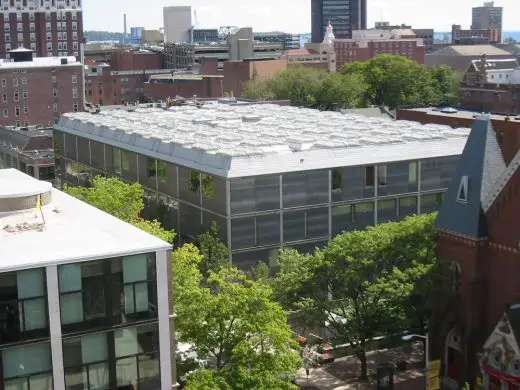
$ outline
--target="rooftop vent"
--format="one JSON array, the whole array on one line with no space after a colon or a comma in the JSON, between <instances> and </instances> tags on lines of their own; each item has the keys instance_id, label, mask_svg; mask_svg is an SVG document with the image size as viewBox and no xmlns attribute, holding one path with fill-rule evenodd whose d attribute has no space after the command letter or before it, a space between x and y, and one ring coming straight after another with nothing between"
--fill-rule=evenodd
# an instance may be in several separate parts
<instances>
[{"instance_id":1,"label":"rooftop vent","mask_svg":"<svg viewBox=\"0 0 520 390\"><path fill-rule=\"evenodd\" d=\"M451 107L447 107L440 110L440 112L444 113L453 114L458 112L459 111Z\"/></svg>"},{"instance_id":2,"label":"rooftop vent","mask_svg":"<svg viewBox=\"0 0 520 390\"><path fill-rule=\"evenodd\" d=\"M40 198L41 207L51 203L52 199L51 190L51 186L41 186L38 184L49 184L51 183L37 182L31 182L29 186L22 185L22 187L20 192L9 195L0 192L0 213L22 211L36 208L38 203L38 198ZM19 185L22 183L16 183Z\"/></svg>"}]
</instances>

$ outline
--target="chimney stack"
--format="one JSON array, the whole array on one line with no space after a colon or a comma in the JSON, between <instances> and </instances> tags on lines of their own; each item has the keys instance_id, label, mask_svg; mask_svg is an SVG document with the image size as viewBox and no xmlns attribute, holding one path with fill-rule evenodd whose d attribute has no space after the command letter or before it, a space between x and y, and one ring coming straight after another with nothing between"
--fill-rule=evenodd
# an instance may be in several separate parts
<instances>
[{"instance_id":1,"label":"chimney stack","mask_svg":"<svg viewBox=\"0 0 520 390\"><path fill-rule=\"evenodd\" d=\"M125 12L124 17L124 31L123 40L123 44L126 44L127 38L127 17Z\"/></svg>"}]
</instances>

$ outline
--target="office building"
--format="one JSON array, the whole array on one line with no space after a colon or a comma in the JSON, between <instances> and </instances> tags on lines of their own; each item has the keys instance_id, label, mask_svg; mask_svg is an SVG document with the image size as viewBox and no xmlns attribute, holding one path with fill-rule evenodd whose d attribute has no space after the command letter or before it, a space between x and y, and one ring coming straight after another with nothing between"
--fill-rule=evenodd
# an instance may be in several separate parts
<instances>
[{"instance_id":1,"label":"office building","mask_svg":"<svg viewBox=\"0 0 520 390\"><path fill-rule=\"evenodd\" d=\"M78 0L51 0L37 0L11 1L3 0L0 5L0 23L3 27L5 39L0 40L0 58L9 58L9 52L15 48L24 47L33 50L36 57L59 56L74 56L79 58L80 46L83 42L82 1Z\"/></svg>"},{"instance_id":2,"label":"office building","mask_svg":"<svg viewBox=\"0 0 520 390\"><path fill-rule=\"evenodd\" d=\"M445 389L460 389L466 382L473 388L480 388L474 384L478 378L485 389L513 389L517 387L520 374L518 344L520 286L518 282L520 230L516 221L519 213L520 155L517 148L514 158L508 162L504 157L500 148L499 130L495 129L488 116L479 114L475 119L466 145L437 218L437 257L445 264L446 276L436 290L432 315L428 331L430 339L430 360L441 360L441 380Z\"/></svg>"},{"instance_id":3,"label":"office building","mask_svg":"<svg viewBox=\"0 0 520 390\"><path fill-rule=\"evenodd\" d=\"M164 45L164 54L165 68L177 70L196 69L201 65L203 59L217 59L220 70L224 68L224 62L229 61L252 60L264 60L279 59L283 53L283 45L280 43L257 42L254 40L252 28L249 27L245 28L233 28L224 41L202 44L178 43L168 43Z\"/></svg>"},{"instance_id":4,"label":"office building","mask_svg":"<svg viewBox=\"0 0 520 390\"><path fill-rule=\"evenodd\" d=\"M363 30L367 28L367 0L311 0L311 43L322 43L324 38L327 26L329 22L334 26L335 35L337 39L348 39L352 38L352 30Z\"/></svg>"},{"instance_id":5,"label":"office building","mask_svg":"<svg viewBox=\"0 0 520 390\"><path fill-rule=\"evenodd\" d=\"M190 6L170 6L163 8L163 13L164 43L179 42L190 42L190 35L192 27L192 12Z\"/></svg>"},{"instance_id":6,"label":"office building","mask_svg":"<svg viewBox=\"0 0 520 390\"><path fill-rule=\"evenodd\" d=\"M5 168L15 168L37 179L52 182L54 179L54 169L53 136L52 129L37 126L19 127L7 126L5 127L0 127L0 169Z\"/></svg>"},{"instance_id":7,"label":"office building","mask_svg":"<svg viewBox=\"0 0 520 390\"><path fill-rule=\"evenodd\" d=\"M390 22L386 22L375 22L375 26L374 30L386 30L390 31L395 30L411 30L415 33L415 38L422 39L425 47L425 53L429 53L433 51L434 35L434 29L420 29L412 28L412 26L404 24L398 25L391 25Z\"/></svg>"},{"instance_id":8,"label":"office building","mask_svg":"<svg viewBox=\"0 0 520 390\"><path fill-rule=\"evenodd\" d=\"M9 60L0 60L0 93L2 97L0 104L0 125L14 125L18 127L22 126L37 125L50 126L62 113L82 110L84 105L82 75L82 64L76 60L76 57L33 57L33 51L21 48L10 52L13 58Z\"/></svg>"},{"instance_id":9,"label":"office building","mask_svg":"<svg viewBox=\"0 0 520 390\"><path fill-rule=\"evenodd\" d=\"M0 275L0 304L1 386L5 389L35 389L42 390L65 389L171 389L175 381L175 348L171 293L171 245L53 188L50 183L39 181L14 169L2 169L0 173L0 236L1 250Z\"/></svg>"},{"instance_id":10,"label":"office building","mask_svg":"<svg viewBox=\"0 0 520 390\"><path fill-rule=\"evenodd\" d=\"M485 2L483 6L477 7L472 8L472 22L471 29L480 30L490 29L493 30L497 30L498 42L501 43L502 41L502 31L503 8L494 6L494 2Z\"/></svg>"},{"instance_id":11,"label":"office building","mask_svg":"<svg viewBox=\"0 0 520 390\"><path fill-rule=\"evenodd\" d=\"M425 47L422 39L417 39L414 31L409 29L387 30L377 30L373 29L367 30L353 31L353 39L334 39L334 49L336 56L336 61L338 69L345 63L360 61L367 61L380 54L391 54L403 56L419 64L424 64L425 60Z\"/></svg>"},{"instance_id":12,"label":"office building","mask_svg":"<svg viewBox=\"0 0 520 390\"><path fill-rule=\"evenodd\" d=\"M258 33L254 33L254 40L258 42L278 43L282 44L283 50L300 49L300 41L301 39L300 34L294 34L279 32L260 32Z\"/></svg>"},{"instance_id":13,"label":"office building","mask_svg":"<svg viewBox=\"0 0 520 390\"><path fill-rule=\"evenodd\" d=\"M246 269L261 259L274 267L279 249L291 247L304 252L323 246L334 236L345 230L362 229L377 223L400 220L408 215L432 212L438 209L468 135L468 129L434 125L422 126L416 123L268 104L227 104L209 102L200 106L177 106L169 109L138 107L64 114L55 126L55 135L59 148L56 170L62 184L86 185L97 175L115 176L130 182L139 182L145 189L146 217L158 217L166 227L175 229L181 242L190 241L216 223L222 240L229 247L234 265Z\"/></svg>"}]
</instances>

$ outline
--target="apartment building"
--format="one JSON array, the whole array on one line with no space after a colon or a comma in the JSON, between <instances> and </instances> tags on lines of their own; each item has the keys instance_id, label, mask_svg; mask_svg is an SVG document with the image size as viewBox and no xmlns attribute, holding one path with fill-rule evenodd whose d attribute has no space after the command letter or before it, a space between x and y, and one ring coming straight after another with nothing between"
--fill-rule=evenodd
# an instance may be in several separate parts
<instances>
[{"instance_id":1,"label":"apartment building","mask_svg":"<svg viewBox=\"0 0 520 390\"><path fill-rule=\"evenodd\" d=\"M0 5L0 23L3 27L4 39L0 39L0 58L9 58L11 50L21 47L29 48L34 51L36 57L58 56L62 57L73 56L79 58L80 52L80 46L83 41L82 0L22 0L1 0Z\"/></svg>"},{"instance_id":2,"label":"apartment building","mask_svg":"<svg viewBox=\"0 0 520 390\"><path fill-rule=\"evenodd\" d=\"M479 30L486 29L497 30L498 43L502 43L502 35L503 7L495 7L494 2L485 2L482 6L472 8L472 22L471 29Z\"/></svg>"},{"instance_id":3,"label":"apartment building","mask_svg":"<svg viewBox=\"0 0 520 390\"><path fill-rule=\"evenodd\" d=\"M469 129L434 125L423 126L418 123L266 104L224 104L209 102L198 107L180 106L167 109L147 106L65 114L55 126L57 176L61 184L86 185L97 175L115 176L129 182L139 182L145 189L146 217L158 217L166 227L175 229L181 242L192 240L215 222L219 227L220 237L231 250L233 264L246 269L261 259L273 266L280 247L292 247L304 252L325 245L331 238L345 230L362 229L377 223L400 220L408 215L432 212L438 209L468 135Z\"/></svg>"},{"instance_id":4,"label":"apartment building","mask_svg":"<svg viewBox=\"0 0 520 390\"><path fill-rule=\"evenodd\" d=\"M51 183L39 181L13 169L2 169L0 173L0 239L2 258L0 269L0 380L3 389L36 389L40 390L101 388L118 389L170 389L175 382L175 360L173 316L170 320L171 292L170 245L93 207L52 188Z\"/></svg>"},{"instance_id":5,"label":"apartment building","mask_svg":"<svg viewBox=\"0 0 520 390\"><path fill-rule=\"evenodd\" d=\"M0 125L13 125L17 127L35 125L49 126L63 113L83 110L84 100L83 96L82 65L75 57L33 57L31 50L21 48L11 51L12 58L0 60L0 93L3 97L0 101Z\"/></svg>"}]
</instances>

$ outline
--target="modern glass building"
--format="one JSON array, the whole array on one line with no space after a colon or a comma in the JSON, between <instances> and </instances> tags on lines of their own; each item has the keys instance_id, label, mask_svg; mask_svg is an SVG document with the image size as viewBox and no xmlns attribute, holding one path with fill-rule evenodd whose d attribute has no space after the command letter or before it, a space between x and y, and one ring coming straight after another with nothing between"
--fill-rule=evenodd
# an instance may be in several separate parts
<instances>
[{"instance_id":1,"label":"modern glass building","mask_svg":"<svg viewBox=\"0 0 520 390\"><path fill-rule=\"evenodd\" d=\"M407 215L432 212L438 209L464 146L469 130L410 122L272 105L231 105L212 102L197 108L190 106L163 108L145 106L102 111L98 113L73 113L64 115L55 127L56 168L61 184L88 185L96 175L114 176L129 182L140 182L145 189L146 217L158 217L167 227L175 229L181 241L190 241L214 223L218 225L221 237L231 250L233 263L245 269L260 260L274 264L279 247L293 247L301 251L310 251L327 243L333 237L344 230L361 229L377 223L400 220Z\"/></svg>"},{"instance_id":2,"label":"modern glass building","mask_svg":"<svg viewBox=\"0 0 520 390\"><path fill-rule=\"evenodd\" d=\"M0 388L8 390L106 389L129 390L151 390L170 389L175 382L175 349L171 348L174 331L170 318L170 245L140 230L52 188L50 183L38 181L14 169L0 170L0 314Z\"/></svg>"},{"instance_id":3,"label":"modern glass building","mask_svg":"<svg viewBox=\"0 0 520 390\"><path fill-rule=\"evenodd\" d=\"M367 27L367 0L311 0L311 39L312 43L322 43L324 38L327 25L330 22L334 28L334 32L336 39L352 39L352 30L365 30Z\"/></svg>"}]
</instances>

